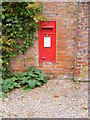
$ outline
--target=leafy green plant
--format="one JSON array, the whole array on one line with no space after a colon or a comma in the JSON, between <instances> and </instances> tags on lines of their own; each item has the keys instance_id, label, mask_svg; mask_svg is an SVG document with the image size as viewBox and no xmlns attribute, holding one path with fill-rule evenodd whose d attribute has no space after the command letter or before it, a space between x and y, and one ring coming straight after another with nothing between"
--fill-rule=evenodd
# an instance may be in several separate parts
<instances>
[{"instance_id":1,"label":"leafy green plant","mask_svg":"<svg viewBox=\"0 0 90 120\"><path fill-rule=\"evenodd\" d=\"M24 72L20 74L16 72L13 73L13 77L5 79L4 81L3 78L1 83L0 83L2 87L2 92L5 93L12 91L14 88L18 88L22 85L23 86L23 90L26 91L30 90L38 86L40 86L47 82L47 79L46 74L42 73L41 70L38 70L34 68L36 67L32 67L27 69L29 70L26 72Z\"/></svg>"},{"instance_id":2,"label":"leafy green plant","mask_svg":"<svg viewBox=\"0 0 90 120\"><path fill-rule=\"evenodd\" d=\"M4 101L5 98L6 101L7 98L5 93L4 92L0 92L0 99L1 97Z\"/></svg>"},{"instance_id":3,"label":"leafy green plant","mask_svg":"<svg viewBox=\"0 0 90 120\"><path fill-rule=\"evenodd\" d=\"M30 89L32 89L37 86L40 86L47 82L47 78L45 73L44 75L40 70L36 70L35 67L30 67L32 68L29 68L27 72L23 72L22 74L22 78L23 78L21 82L21 84L25 87L23 89L24 91Z\"/></svg>"},{"instance_id":4,"label":"leafy green plant","mask_svg":"<svg viewBox=\"0 0 90 120\"><path fill-rule=\"evenodd\" d=\"M0 76L0 98L5 99L7 99L6 95L2 90L2 86L4 82L4 78L3 80Z\"/></svg>"},{"instance_id":5,"label":"leafy green plant","mask_svg":"<svg viewBox=\"0 0 90 120\"><path fill-rule=\"evenodd\" d=\"M29 68L27 72L24 72L21 74L22 78L21 84L24 86L23 90L33 89L34 87L43 85L43 84L47 82L47 80L46 75L41 72L40 70L36 70L35 67L30 67L32 68Z\"/></svg>"},{"instance_id":6,"label":"leafy green plant","mask_svg":"<svg viewBox=\"0 0 90 120\"><path fill-rule=\"evenodd\" d=\"M11 91L12 90L14 89L12 88L19 87L20 87L20 83L16 81L18 80L14 77L11 78L7 78L3 84L2 87L2 91L6 93Z\"/></svg>"}]
</instances>

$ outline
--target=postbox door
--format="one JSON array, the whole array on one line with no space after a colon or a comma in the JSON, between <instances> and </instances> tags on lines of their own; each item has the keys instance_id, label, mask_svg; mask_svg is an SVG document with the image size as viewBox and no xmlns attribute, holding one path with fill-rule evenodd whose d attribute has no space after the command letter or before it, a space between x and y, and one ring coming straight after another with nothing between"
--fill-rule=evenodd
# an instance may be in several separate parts
<instances>
[{"instance_id":1,"label":"postbox door","mask_svg":"<svg viewBox=\"0 0 90 120\"><path fill-rule=\"evenodd\" d=\"M41 52L39 57L40 59L38 60L43 61L53 61L54 63L55 59L55 52L54 48L55 50L55 45L54 36L55 35L51 34L47 36L45 35L41 35L41 37L40 46L41 44L40 49Z\"/></svg>"}]
</instances>

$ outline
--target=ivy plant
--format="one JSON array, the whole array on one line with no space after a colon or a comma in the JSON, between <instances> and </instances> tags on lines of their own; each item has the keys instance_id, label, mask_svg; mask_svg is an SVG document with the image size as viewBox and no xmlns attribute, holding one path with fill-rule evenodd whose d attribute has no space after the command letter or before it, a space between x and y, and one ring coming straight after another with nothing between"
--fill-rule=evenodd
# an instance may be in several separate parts
<instances>
[{"instance_id":1,"label":"ivy plant","mask_svg":"<svg viewBox=\"0 0 90 120\"><path fill-rule=\"evenodd\" d=\"M0 39L0 44L2 44L2 59L1 57L2 65L1 69L2 71L2 77L5 79L10 77L11 76L12 76L11 72L10 61L12 58L12 57L16 57L17 54L25 54L26 50L33 44L32 40L36 38L36 36L34 36L34 34L38 28L39 27L38 22L40 21L44 21L45 19L46 18L42 16L42 7L41 3L33 2L3 2L2 5L2 39Z\"/></svg>"}]
</instances>

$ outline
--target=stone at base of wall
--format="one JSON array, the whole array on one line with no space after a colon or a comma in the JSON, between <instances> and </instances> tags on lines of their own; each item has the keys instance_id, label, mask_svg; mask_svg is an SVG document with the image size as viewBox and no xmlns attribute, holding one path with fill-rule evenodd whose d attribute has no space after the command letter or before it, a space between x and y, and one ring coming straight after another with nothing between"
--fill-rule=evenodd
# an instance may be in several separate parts
<instances>
[{"instance_id":1,"label":"stone at base of wall","mask_svg":"<svg viewBox=\"0 0 90 120\"><path fill-rule=\"evenodd\" d=\"M90 81L88 77L89 76L87 76L83 78L75 77L73 78L77 81L82 81L85 82L83 81L88 82L89 81L90 83Z\"/></svg>"},{"instance_id":2,"label":"stone at base of wall","mask_svg":"<svg viewBox=\"0 0 90 120\"><path fill-rule=\"evenodd\" d=\"M62 80L67 79L65 80L69 79L71 80L72 78L73 80L73 76L67 75L60 75L58 76L59 80Z\"/></svg>"},{"instance_id":3,"label":"stone at base of wall","mask_svg":"<svg viewBox=\"0 0 90 120\"><path fill-rule=\"evenodd\" d=\"M54 79L63 80L70 80L81 81L85 82L83 81L88 82L89 81L90 83L90 78L89 80L88 76L84 77L85 78L76 77L68 75L59 75L56 77L55 75L55 77L52 75L47 75L47 79L50 80L56 78Z\"/></svg>"},{"instance_id":4,"label":"stone at base of wall","mask_svg":"<svg viewBox=\"0 0 90 120\"><path fill-rule=\"evenodd\" d=\"M49 80L53 79L64 80L70 80L68 79L73 80L73 76L67 75L58 75L57 77L54 75L47 75L47 79Z\"/></svg>"}]
</instances>

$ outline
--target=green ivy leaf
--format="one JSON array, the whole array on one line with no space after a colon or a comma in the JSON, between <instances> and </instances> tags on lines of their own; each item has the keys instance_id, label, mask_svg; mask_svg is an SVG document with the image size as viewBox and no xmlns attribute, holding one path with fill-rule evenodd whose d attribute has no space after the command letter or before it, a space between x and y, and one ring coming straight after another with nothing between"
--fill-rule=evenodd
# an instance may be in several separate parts
<instances>
[{"instance_id":1,"label":"green ivy leaf","mask_svg":"<svg viewBox=\"0 0 90 120\"><path fill-rule=\"evenodd\" d=\"M7 13L6 12L5 16L9 17L9 14Z\"/></svg>"},{"instance_id":2,"label":"green ivy leaf","mask_svg":"<svg viewBox=\"0 0 90 120\"><path fill-rule=\"evenodd\" d=\"M2 19L4 20L5 19L5 15L2 15Z\"/></svg>"},{"instance_id":3,"label":"green ivy leaf","mask_svg":"<svg viewBox=\"0 0 90 120\"><path fill-rule=\"evenodd\" d=\"M36 35L35 37L36 41L38 38Z\"/></svg>"},{"instance_id":4,"label":"green ivy leaf","mask_svg":"<svg viewBox=\"0 0 90 120\"><path fill-rule=\"evenodd\" d=\"M10 36L13 37L13 33L10 33Z\"/></svg>"},{"instance_id":5,"label":"green ivy leaf","mask_svg":"<svg viewBox=\"0 0 90 120\"><path fill-rule=\"evenodd\" d=\"M24 59L24 66L26 66L26 61Z\"/></svg>"},{"instance_id":6,"label":"green ivy leaf","mask_svg":"<svg viewBox=\"0 0 90 120\"><path fill-rule=\"evenodd\" d=\"M24 29L21 27L18 29L21 31Z\"/></svg>"},{"instance_id":7,"label":"green ivy leaf","mask_svg":"<svg viewBox=\"0 0 90 120\"><path fill-rule=\"evenodd\" d=\"M10 31L9 27L6 31L9 32L10 32Z\"/></svg>"},{"instance_id":8,"label":"green ivy leaf","mask_svg":"<svg viewBox=\"0 0 90 120\"><path fill-rule=\"evenodd\" d=\"M21 55L23 53L20 49L19 52Z\"/></svg>"}]
</instances>

